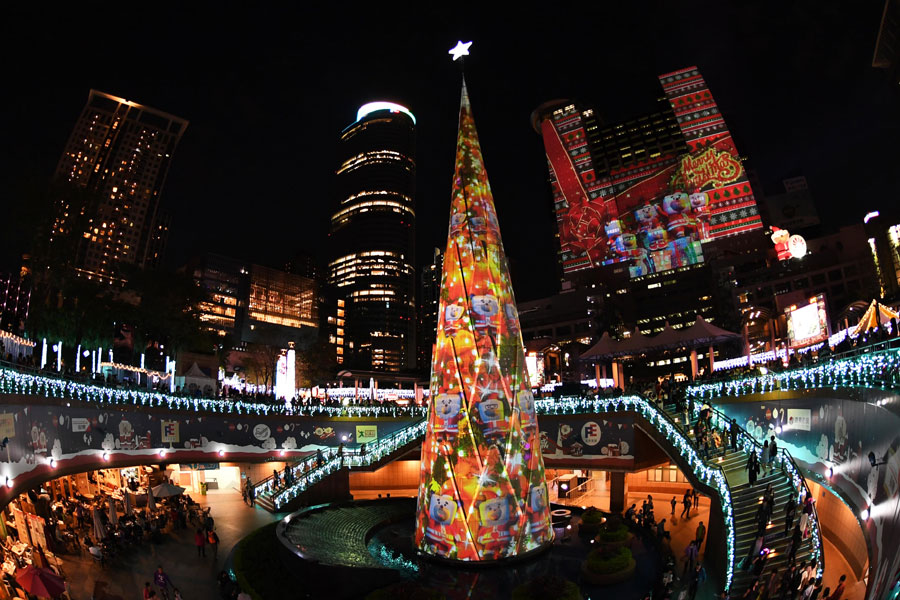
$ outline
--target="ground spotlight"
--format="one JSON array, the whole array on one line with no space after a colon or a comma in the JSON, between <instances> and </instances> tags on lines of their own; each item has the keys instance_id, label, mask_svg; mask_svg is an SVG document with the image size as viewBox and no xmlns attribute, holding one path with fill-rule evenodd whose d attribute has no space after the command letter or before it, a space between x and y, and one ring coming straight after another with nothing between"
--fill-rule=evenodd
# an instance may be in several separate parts
<instances>
[{"instance_id":1,"label":"ground spotlight","mask_svg":"<svg viewBox=\"0 0 900 600\"><path fill-rule=\"evenodd\" d=\"M109 453L108 451L104 451L102 454L102 458L105 462L106 461L109 459Z\"/></svg>"},{"instance_id":2,"label":"ground spotlight","mask_svg":"<svg viewBox=\"0 0 900 600\"><path fill-rule=\"evenodd\" d=\"M48 461L49 465L51 468L55 468L57 463L56 464L56 459L51 457Z\"/></svg>"},{"instance_id":3,"label":"ground spotlight","mask_svg":"<svg viewBox=\"0 0 900 600\"><path fill-rule=\"evenodd\" d=\"M161 458L165 457L166 453L166 451L164 448L160 448L158 452L159 457Z\"/></svg>"},{"instance_id":4,"label":"ground spotlight","mask_svg":"<svg viewBox=\"0 0 900 600\"><path fill-rule=\"evenodd\" d=\"M225 450L223 449L219 449L218 452L218 456L220 457L224 457L225 455Z\"/></svg>"},{"instance_id":5,"label":"ground spotlight","mask_svg":"<svg viewBox=\"0 0 900 600\"><path fill-rule=\"evenodd\" d=\"M285 456L285 449L284 451L283 449L279 451L279 456Z\"/></svg>"}]
</instances>

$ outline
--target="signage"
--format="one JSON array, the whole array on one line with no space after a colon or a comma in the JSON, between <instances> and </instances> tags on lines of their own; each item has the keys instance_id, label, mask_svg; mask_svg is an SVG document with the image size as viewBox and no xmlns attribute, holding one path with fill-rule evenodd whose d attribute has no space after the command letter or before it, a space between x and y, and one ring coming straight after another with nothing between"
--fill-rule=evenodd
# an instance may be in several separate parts
<instances>
[{"instance_id":1,"label":"signage","mask_svg":"<svg viewBox=\"0 0 900 600\"><path fill-rule=\"evenodd\" d=\"M184 463L180 466L189 470L198 471L202 471L215 470L219 469L219 463Z\"/></svg>"},{"instance_id":2,"label":"signage","mask_svg":"<svg viewBox=\"0 0 900 600\"><path fill-rule=\"evenodd\" d=\"M791 429L807 431L811 431L811 413L810 409L801 409L789 408L787 411L787 426Z\"/></svg>"},{"instance_id":3,"label":"signage","mask_svg":"<svg viewBox=\"0 0 900 600\"><path fill-rule=\"evenodd\" d=\"M377 441L378 436L377 433L377 425L366 425L364 426L356 425L356 441L359 443L369 443Z\"/></svg>"},{"instance_id":4,"label":"signage","mask_svg":"<svg viewBox=\"0 0 900 600\"><path fill-rule=\"evenodd\" d=\"M163 420L161 423L161 443L179 443L179 421L169 421Z\"/></svg>"},{"instance_id":5,"label":"signage","mask_svg":"<svg viewBox=\"0 0 900 600\"><path fill-rule=\"evenodd\" d=\"M90 426L90 420L86 418L71 418L72 431L76 433L84 432L88 430Z\"/></svg>"},{"instance_id":6,"label":"signage","mask_svg":"<svg viewBox=\"0 0 900 600\"><path fill-rule=\"evenodd\" d=\"M2 413L0 416L0 438L6 437L7 438L11 438L15 437L15 415L11 413Z\"/></svg>"}]
</instances>

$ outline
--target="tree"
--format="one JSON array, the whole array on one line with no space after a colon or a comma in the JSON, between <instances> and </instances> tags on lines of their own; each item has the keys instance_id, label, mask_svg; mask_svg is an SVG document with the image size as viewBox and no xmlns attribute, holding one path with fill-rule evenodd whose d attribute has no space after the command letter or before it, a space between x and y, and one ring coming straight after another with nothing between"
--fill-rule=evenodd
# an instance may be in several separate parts
<instances>
[{"instance_id":1,"label":"tree","mask_svg":"<svg viewBox=\"0 0 900 600\"><path fill-rule=\"evenodd\" d=\"M334 354L334 349L325 339L320 339L308 349L296 351L296 371L298 387L312 387L333 379L337 369L337 364Z\"/></svg>"},{"instance_id":2,"label":"tree","mask_svg":"<svg viewBox=\"0 0 900 600\"><path fill-rule=\"evenodd\" d=\"M274 383L274 377L276 362L281 353L281 349L277 347L263 344L248 344L245 356L245 365L247 369L246 381L252 381L258 386L263 386L268 390Z\"/></svg>"}]
</instances>

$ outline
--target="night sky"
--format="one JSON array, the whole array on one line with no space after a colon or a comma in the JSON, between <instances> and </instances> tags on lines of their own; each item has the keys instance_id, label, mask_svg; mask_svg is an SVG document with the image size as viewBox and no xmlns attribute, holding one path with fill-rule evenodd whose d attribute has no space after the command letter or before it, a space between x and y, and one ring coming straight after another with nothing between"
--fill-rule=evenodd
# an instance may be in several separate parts
<instances>
[{"instance_id":1,"label":"night sky","mask_svg":"<svg viewBox=\"0 0 900 600\"><path fill-rule=\"evenodd\" d=\"M542 11L521 10L496 18L454 3L427 12L398 4L374 3L357 13L346 4L334 15L298 9L258 9L226 14L219 5L167 13L156 6L131 15L121 3L112 11L79 3L86 15L10 15L0 33L4 65L4 156L0 185L6 216L0 248L0 267L13 269L23 248L10 207L48 180L91 87L181 116L190 121L164 188L164 202L176 208L168 262L177 267L192 254L210 250L279 267L296 253L314 254L323 262L339 132L355 120L357 106L373 100L392 100L408 106L418 119L418 263L445 243L459 101L459 70L446 52L458 39L475 41L465 67L471 99L519 300L555 292L557 286L555 229L542 142L528 122L533 108L550 99L573 98L592 106L610 123L649 112L662 94L656 75L692 65L699 66L750 169L756 170L767 191L778 192L782 177L805 174L824 223L833 228L859 220L867 212L899 197L900 100L882 71L870 67L884 0L852 2L692 3L646 2L586 10L597 3L546 4Z\"/></svg>"}]
</instances>

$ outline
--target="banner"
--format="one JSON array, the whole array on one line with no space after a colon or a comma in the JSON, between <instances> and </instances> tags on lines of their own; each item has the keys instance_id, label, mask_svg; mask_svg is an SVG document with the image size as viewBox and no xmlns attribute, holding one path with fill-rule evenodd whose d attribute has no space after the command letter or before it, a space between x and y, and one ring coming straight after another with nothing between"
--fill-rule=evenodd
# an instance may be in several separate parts
<instances>
[{"instance_id":1,"label":"banner","mask_svg":"<svg viewBox=\"0 0 900 600\"><path fill-rule=\"evenodd\" d=\"M7 438L11 438L15 437L15 415L11 413L2 413L0 416L0 438L6 437Z\"/></svg>"},{"instance_id":2,"label":"banner","mask_svg":"<svg viewBox=\"0 0 900 600\"><path fill-rule=\"evenodd\" d=\"M787 426L792 429L807 431L810 431L811 421L811 413L810 409L803 409L789 408L787 411Z\"/></svg>"},{"instance_id":3,"label":"banner","mask_svg":"<svg viewBox=\"0 0 900 600\"><path fill-rule=\"evenodd\" d=\"M76 433L87 431L90 427L90 419L84 418L71 418L72 431Z\"/></svg>"},{"instance_id":4,"label":"banner","mask_svg":"<svg viewBox=\"0 0 900 600\"><path fill-rule=\"evenodd\" d=\"M359 443L369 443L377 441L378 437L377 433L378 425L363 425L365 426L356 425L356 441Z\"/></svg>"}]
</instances>

